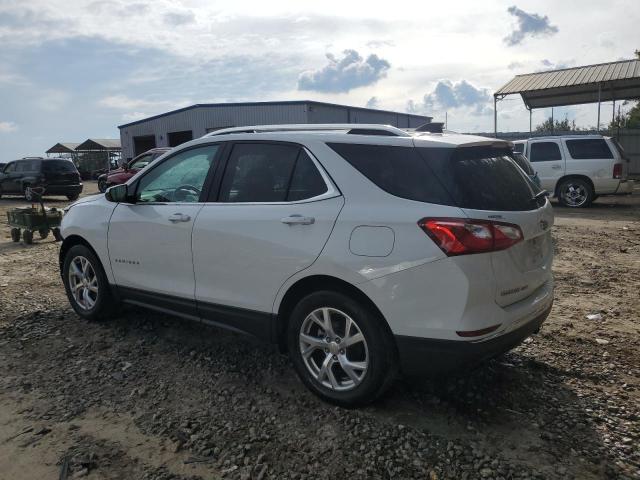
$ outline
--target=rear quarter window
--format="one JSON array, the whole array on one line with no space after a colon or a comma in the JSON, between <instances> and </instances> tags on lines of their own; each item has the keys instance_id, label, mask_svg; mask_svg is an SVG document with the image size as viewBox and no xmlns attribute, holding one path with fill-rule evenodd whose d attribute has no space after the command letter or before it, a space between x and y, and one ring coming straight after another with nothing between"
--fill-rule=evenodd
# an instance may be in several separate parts
<instances>
[{"instance_id":1,"label":"rear quarter window","mask_svg":"<svg viewBox=\"0 0 640 480\"><path fill-rule=\"evenodd\" d=\"M570 155L574 159L613 159L613 154L611 150L604 139L572 139L565 141Z\"/></svg>"},{"instance_id":2,"label":"rear quarter window","mask_svg":"<svg viewBox=\"0 0 640 480\"><path fill-rule=\"evenodd\" d=\"M327 145L378 187L394 196L429 203L452 205L453 201L446 191L420 156L414 147L408 147L343 143L331 143Z\"/></svg>"}]
</instances>

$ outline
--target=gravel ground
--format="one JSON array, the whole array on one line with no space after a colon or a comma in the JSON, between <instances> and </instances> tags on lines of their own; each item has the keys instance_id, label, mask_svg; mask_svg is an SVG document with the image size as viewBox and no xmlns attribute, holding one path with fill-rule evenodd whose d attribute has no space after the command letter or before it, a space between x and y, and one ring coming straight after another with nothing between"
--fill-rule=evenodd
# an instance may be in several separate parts
<instances>
[{"instance_id":1,"label":"gravel ground","mask_svg":"<svg viewBox=\"0 0 640 480\"><path fill-rule=\"evenodd\" d=\"M237 335L132 308L108 323L87 323L78 319L67 304L57 269L57 244L47 240L30 246L12 244L5 224L0 234L0 479L78 478L99 479L230 479L401 478L439 479L640 478L640 322L640 198L599 199L594 208L580 212L556 208L556 304L543 329L517 349L470 372L439 380L400 380L382 400L362 410L346 410L321 403L299 383L287 359L273 349ZM6 209L22 201L0 199L0 216Z\"/></svg>"}]
</instances>

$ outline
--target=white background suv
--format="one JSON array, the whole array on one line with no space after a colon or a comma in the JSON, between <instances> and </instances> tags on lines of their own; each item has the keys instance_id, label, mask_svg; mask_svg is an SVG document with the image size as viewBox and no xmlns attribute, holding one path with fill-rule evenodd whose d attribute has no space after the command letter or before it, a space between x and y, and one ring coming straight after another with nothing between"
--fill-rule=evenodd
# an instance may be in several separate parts
<instances>
[{"instance_id":1,"label":"white background suv","mask_svg":"<svg viewBox=\"0 0 640 480\"><path fill-rule=\"evenodd\" d=\"M625 156L623 149L615 139L598 135L571 135L567 136L537 137L514 142L515 150L526 155L540 178L542 188L556 196L561 204L568 207L588 207L598 195L629 194L633 192L633 182L628 180L628 167L629 161Z\"/></svg>"},{"instance_id":2,"label":"white background suv","mask_svg":"<svg viewBox=\"0 0 640 480\"><path fill-rule=\"evenodd\" d=\"M413 136L395 128L370 125L306 126L229 129L189 142L159 158L124 185L113 187L104 195L85 198L70 207L62 222L61 273L71 305L80 316L89 319L105 318L121 301L243 332L277 344L287 350L302 381L320 397L341 405L356 405L374 400L391 384L399 368L405 373L448 371L505 352L539 329L551 309L553 298L551 226L554 220L549 202L510 159L510 143L472 136L425 134Z\"/></svg>"}]
</instances>

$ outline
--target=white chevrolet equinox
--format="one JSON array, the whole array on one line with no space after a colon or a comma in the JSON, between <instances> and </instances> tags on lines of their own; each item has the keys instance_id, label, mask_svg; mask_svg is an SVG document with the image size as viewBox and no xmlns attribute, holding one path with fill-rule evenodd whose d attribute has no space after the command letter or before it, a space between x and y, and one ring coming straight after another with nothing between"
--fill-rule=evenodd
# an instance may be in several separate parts
<instances>
[{"instance_id":1,"label":"white chevrolet equinox","mask_svg":"<svg viewBox=\"0 0 640 480\"><path fill-rule=\"evenodd\" d=\"M62 221L61 274L70 303L80 316L90 320L107 317L123 302L242 332L276 344L286 351L305 386L324 399L346 407L370 402L384 392L399 371L408 374L445 372L466 367L508 351L538 329L549 314L553 299L551 226L554 220L550 203L511 158L511 144L486 138L449 134L409 134L393 127L374 125L283 125L225 129L182 145L163 155L123 185L110 188L105 195L84 198L70 206Z\"/></svg>"}]
</instances>

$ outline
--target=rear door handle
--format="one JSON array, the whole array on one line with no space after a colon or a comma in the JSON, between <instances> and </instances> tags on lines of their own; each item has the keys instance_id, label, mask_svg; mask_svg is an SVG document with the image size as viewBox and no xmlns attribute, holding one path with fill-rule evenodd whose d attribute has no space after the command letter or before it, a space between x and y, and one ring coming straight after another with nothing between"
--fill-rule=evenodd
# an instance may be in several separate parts
<instances>
[{"instance_id":1,"label":"rear door handle","mask_svg":"<svg viewBox=\"0 0 640 480\"><path fill-rule=\"evenodd\" d=\"M181 222L186 222L190 221L191 217L188 215L180 213L175 213L168 217L170 222L174 223Z\"/></svg>"},{"instance_id":2,"label":"rear door handle","mask_svg":"<svg viewBox=\"0 0 640 480\"><path fill-rule=\"evenodd\" d=\"M297 214L295 214L281 219L281 222L288 225L310 225L315 223L315 217L308 217Z\"/></svg>"},{"instance_id":3,"label":"rear door handle","mask_svg":"<svg viewBox=\"0 0 640 480\"><path fill-rule=\"evenodd\" d=\"M561 165L558 165L556 164L552 166L552 169L554 169L558 170L562 168Z\"/></svg>"}]
</instances>

